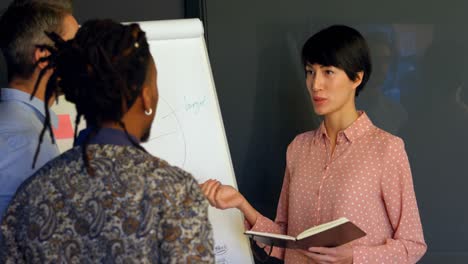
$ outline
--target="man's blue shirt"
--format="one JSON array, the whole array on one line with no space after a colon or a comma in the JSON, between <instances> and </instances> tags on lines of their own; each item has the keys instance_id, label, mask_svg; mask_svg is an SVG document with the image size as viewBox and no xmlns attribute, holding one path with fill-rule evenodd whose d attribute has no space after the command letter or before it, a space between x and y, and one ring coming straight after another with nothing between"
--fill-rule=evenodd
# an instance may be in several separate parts
<instances>
[{"instance_id":1,"label":"man's blue shirt","mask_svg":"<svg viewBox=\"0 0 468 264\"><path fill-rule=\"evenodd\" d=\"M43 127L43 123L45 119L45 113L44 102L36 98L30 99L30 94L15 89L3 88L0 103L0 220L12 197L21 183L46 163L60 154L56 144L52 144L48 131L44 136L40 151L35 167L32 168L33 159L39 140L39 135ZM58 122L56 115L50 110L52 126L56 127Z\"/></svg>"}]
</instances>

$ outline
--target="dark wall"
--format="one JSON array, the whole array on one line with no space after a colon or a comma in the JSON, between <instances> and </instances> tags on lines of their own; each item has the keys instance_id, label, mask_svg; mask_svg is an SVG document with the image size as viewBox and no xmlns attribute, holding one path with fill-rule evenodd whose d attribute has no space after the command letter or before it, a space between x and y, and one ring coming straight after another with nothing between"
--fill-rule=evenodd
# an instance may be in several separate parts
<instances>
[{"instance_id":1,"label":"dark wall","mask_svg":"<svg viewBox=\"0 0 468 264\"><path fill-rule=\"evenodd\" d=\"M249 1L245 0L225 1L208 0L206 18L209 37L210 56L231 153L240 190L259 211L270 217L274 218L284 172L286 147L297 133L318 127L320 119L312 113L305 86L303 70L299 59L301 46L309 36L326 26L338 23L347 24L358 28L370 42L375 69L367 87L358 99L358 106L369 114L375 124L403 138L412 168L415 188L426 239L429 249L421 263L468 263L468 208L465 204L468 194L465 190L468 185L468 91L467 76L468 41L467 18L468 3L462 0L440 3L434 3L420 0L410 1L321 1L299 0L292 1L270 0Z\"/></svg>"},{"instance_id":2,"label":"dark wall","mask_svg":"<svg viewBox=\"0 0 468 264\"><path fill-rule=\"evenodd\" d=\"M160 19L175 19L184 17L184 0L173 0L169 1L159 0L130 0L132 1L124 0L103 0L95 1L87 0L74 1L75 14L79 22L94 18L111 18L120 22L135 21L157 20Z\"/></svg>"},{"instance_id":3,"label":"dark wall","mask_svg":"<svg viewBox=\"0 0 468 264\"><path fill-rule=\"evenodd\" d=\"M120 22L131 21L139 21L163 19L175 19L184 17L185 10L184 0L173 0L169 1L159 0L134 0L130 1L126 0L75 0L74 3L74 15L80 23L84 22L86 20L96 18L110 18ZM1 0L0 3L0 10L5 8L13 1Z\"/></svg>"}]
</instances>

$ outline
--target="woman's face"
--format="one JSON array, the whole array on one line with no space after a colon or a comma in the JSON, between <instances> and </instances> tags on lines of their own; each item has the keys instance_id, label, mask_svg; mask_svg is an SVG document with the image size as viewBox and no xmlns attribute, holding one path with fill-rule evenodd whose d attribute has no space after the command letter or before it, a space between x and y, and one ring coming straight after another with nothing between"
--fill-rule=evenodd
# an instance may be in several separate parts
<instances>
[{"instance_id":1,"label":"woman's face","mask_svg":"<svg viewBox=\"0 0 468 264\"><path fill-rule=\"evenodd\" d=\"M350 80L347 75L342 69L332 66L325 66L318 64L309 64L305 66L306 76L306 84L311 98L315 113L319 115L327 115L342 111L350 110L354 110L355 91L361 82L362 78L362 74L358 74L358 77L356 81Z\"/></svg>"}]
</instances>

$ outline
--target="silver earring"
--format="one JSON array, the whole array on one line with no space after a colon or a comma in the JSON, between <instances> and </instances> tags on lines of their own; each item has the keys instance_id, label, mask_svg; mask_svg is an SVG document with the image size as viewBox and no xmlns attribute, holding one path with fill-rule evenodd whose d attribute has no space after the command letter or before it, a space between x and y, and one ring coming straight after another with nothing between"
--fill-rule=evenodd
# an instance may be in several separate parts
<instances>
[{"instance_id":1,"label":"silver earring","mask_svg":"<svg viewBox=\"0 0 468 264\"><path fill-rule=\"evenodd\" d=\"M149 108L149 110L145 110L144 113L148 116L150 116L153 112L152 108Z\"/></svg>"}]
</instances>

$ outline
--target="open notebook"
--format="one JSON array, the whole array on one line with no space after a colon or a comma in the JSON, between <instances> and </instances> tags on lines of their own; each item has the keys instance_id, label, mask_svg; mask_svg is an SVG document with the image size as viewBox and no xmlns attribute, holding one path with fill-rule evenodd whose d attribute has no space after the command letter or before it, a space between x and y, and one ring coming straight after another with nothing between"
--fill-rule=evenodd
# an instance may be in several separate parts
<instances>
[{"instance_id":1,"label":"open notebook","mask_svg":"<svg viewBox=\"0 0 468 264\"><path fill-rule=\"evenodd\" d=\"M307 229L295 237L286 235L252 231L246 231L244 234L251 237L258 242L272 246L296 249L298 248L302 249L306 249L313 246L320 247L334 247L342 245L366 235L366 233L353 223L346 218L343 217L336 220L329 222Z\"/></svg>"}]
</instances>

